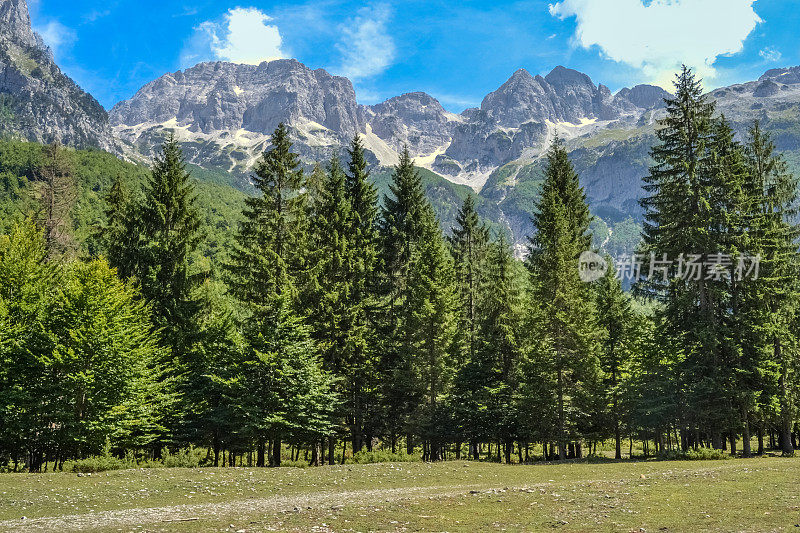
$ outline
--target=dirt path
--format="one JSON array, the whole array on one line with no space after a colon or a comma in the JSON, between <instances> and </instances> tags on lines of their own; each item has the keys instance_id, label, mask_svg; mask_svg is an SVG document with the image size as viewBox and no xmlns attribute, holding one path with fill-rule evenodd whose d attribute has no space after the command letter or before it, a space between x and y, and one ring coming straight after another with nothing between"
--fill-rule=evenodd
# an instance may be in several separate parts
<instances>
[{"instance_id":1,"label":"dirt path","mask_svg":"<svg viewBox=\"0 0 800 533\"><path fill-rule=\"evenodd\" d=\"M22 519L0 521L0 531L77 531L90 529L120 527L186 521L205 518L247 515L265 512L290 511L296 508L340 506L404 500L435 496L452 496L478 489L483 491L492 490L482 485L419 487L331 492L321 492L264 498L257 498L219 503L181 505L150 508L137 508L22 520Z\"/></svg>"}]
</instances>

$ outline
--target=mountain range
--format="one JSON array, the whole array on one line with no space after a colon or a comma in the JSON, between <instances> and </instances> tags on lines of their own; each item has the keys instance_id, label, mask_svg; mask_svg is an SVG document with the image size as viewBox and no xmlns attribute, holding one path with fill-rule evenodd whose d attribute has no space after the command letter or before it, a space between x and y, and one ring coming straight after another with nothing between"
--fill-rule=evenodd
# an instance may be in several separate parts
<instances>
[{"instance_id":1,"label":"mountain range","mask_svg":"<svg viewBox=\"0 0 800 533\"><path fill-rule=\"evenodd\" d=\"M60 71L49 49L32 29L25 0L0 0L0 132L38 142L58 141L74 147L97 147L134 162L148 163L167 133L175 132L190 162L247 193L252 165L268 145L271 133L280 122L287 123L302 161L309 166L328 159L359 134L364 140L378 186L387 183L389 168L398 161L398 154L406 145L423 171L428 192L446 228L458 204L470 189L477 195L480 212L495 226L508 230L519 245L531 231L530 219L541 180L541 158L555 135L565 139L598 223L602 242L608 242L618 224L635 224L640 215L641 179L647 172L657 120L664 115L665 89L650 85L639 85L612 93L605 85L595 83L585 74L559 65L544 77L520 69L476 107L457 114L446 111L434 97L420 91L402 94L375 105L360 105L351 81L288 58L254 65L210 62L165 75L143 86L131 99L117 103L109 112ZM708 94L741 137L755 118L771 133L794 170L800 168L800 67L768 70L759 80L713 90ZM631 233L622 225L616 235Z\"/></svg>"}]
</instances>

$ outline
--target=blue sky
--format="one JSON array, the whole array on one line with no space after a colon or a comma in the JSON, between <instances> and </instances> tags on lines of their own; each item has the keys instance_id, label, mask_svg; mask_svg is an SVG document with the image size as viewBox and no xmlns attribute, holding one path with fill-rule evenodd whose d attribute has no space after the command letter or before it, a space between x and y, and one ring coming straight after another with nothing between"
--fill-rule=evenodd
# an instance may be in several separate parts
<instances>
[{"instance_id":1,"label":"blue sky","mask_svg":"<svg viewBox=\"0 0 800 533\"><path fill-rule=\"evenodd\" d=\"M545 74L558 64L578 69L614 90L638 83L668 84L672 73L683 61L699 71L709 88L755 79L767 69L800 64L800 43L795 29L800 26L800 7L796 0L652 0L454 1L356 2L337 0L272 2L259 0L197 0L190 2L164 0L29 0L33 24L53 49L61 68L108 108L129 97L150 80L207 59L252 63L279 57L293 57L313 68L320 68L352 78L360 103L372 103L406 92L423 90L438 98L447 109L458 112L467 107L478 106L483 97L503 83L517 69L522 67L534 74Z\"/></svg>"}]
</instances>

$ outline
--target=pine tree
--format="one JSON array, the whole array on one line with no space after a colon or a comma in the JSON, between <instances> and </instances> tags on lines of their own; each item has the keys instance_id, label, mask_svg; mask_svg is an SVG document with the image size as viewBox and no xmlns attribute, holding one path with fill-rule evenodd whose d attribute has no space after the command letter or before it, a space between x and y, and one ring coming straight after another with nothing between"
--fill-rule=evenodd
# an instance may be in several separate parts
<instances>
[{"instance_id":1,"label":"pine tree","mask_svg":"<svg viewBox=\"0 0 800 533\"><path fill-rule=\"evenodd\" d=\"M196 206L192 179L186 170L182 152L177 140L171 135L154 161L151 174L145 185L143 198L138 206L128 231L139 236L134 248L112 258L112 264L124 273L130 272L135 279L145 300L151 307L154 324L163 331L164 342L177 362L181 361L196 340L195 320L198 306L191 293L199 281L197 274L192 272L192 257L201 239L199 210Z\"/></svg>"},{"instance_id":2,"label":"pine tree","mask_svg":"<svg viewBox=\"0 0 800 533\"><path fill-rule=\"evenodd\" d=\"M302 284L303 258L306 235L305 196L301 191L303 184L303 174L297 154L292 152L288 131L284 124L280 124L272 135L271 146L256 165L253 182L260 195L246 200L246 206L236 239L236 245L226 266L228 284L233 294L255 313L268 312L274 301L287 292L295 299L298 292L297 283Z\"/></svg>"},{"instance_id":3,"label":"pine tree","mask_svg":"<svg viewBox=\"0 0 800 533\"><path fill-rule=\"evenodd\" d=\"M93 255L104 254L115 267L122 278L127 279L133 275L132 267L135 263L135 257L130 257L138 252L138 244L139 234L136 217L136 205L126 185L120 177L116 177L105 197L106 207L104 211L105 221L103 225L97 229L95 236L96 247Z\"/></svg>"},{"instance_id":4,"label":"pine tree","mask_svg":"<svg viewBox=\"0 0 800 533\"><path fill-rule=\"evenodd\" d=\"M414 310L410 304L408 279L415 249L424 235L425 217L433 218L430 206L425 198L420 177L406 148L402 153L399 163L395 168L389 195L385 197L380 224L381 248L381 292L384 297L379 336L383 342L380 347L381 399L383 406L383 425L394 451L396 447L396 441L401 432L406 431L408 454L413 453L413 436L411 432L411 416L422 398L422 392L419 388L419 380L414 363L414 348L412 330L404 325L412 323Z\"/></svg>"},{"instance_id":5,"label":"pine tree","mask_svg":"<svg viewBox=\"0 0 800 533\"><path fill-rule=\"evenodd\" d=\"M310 318L326 369L342 376L351 362L352 346L350 339L354 315L350 300L350 278L348 270L351 263L351 245L348 233L351 215L349 203L345 195L345 176L338 157L334 156L330 161L327 174L324 179L316 209L317 213L312 223L313 231L313 249L316 256L316 289L313 296L314 302Z\"/></svg>"},{"instance_id":6,"label":"pine tree","mask_svg":"<svg viewBox=\"0 0 800 533\"><path fill-rule=\"evenodd\" d=\"M489 240L488 229L480 220L475 209L474 197L470 193L456 215L457 227L452 228L452 235L449 239L454 257L461 311L459 319L459 330L466 353L464 360L474 357L477 343L478 315L478 307L481 301L487 249Z\"/></svg>"},{"instance_id":7,"label":"pine tree","mask_svg":"<svg viewBox=\"0 0 800 533\"><path fill-rule=\"evenodd\" d=\"M300 309L311 304L299 297L312 291L316 284L315 272L308 268L306 255L309 238L306 213L307 199L302 190L304 181L297 154L292 153L287 128L281 123L272 136L272 145L257 166L254 182L262 196L248 199L230 263L226 265L228 285L232 294L245 306L246 314L241 327L249 346L242 374L232 381L239 392L238 411L245 422L245 429L257 443L257 466L265 466L265 443L271 442L270 465L280 466L283 439L319 438L332 432L332 414L337 408L338 398L334 392L330 376L322 367L318 352L300 315Z\"/></svg>"},{"instance_id":8,"label":"pine tree","mask_svg":"<svg viewBox=\"0 0 800 533\"><path fill-rule=\"evenodd\" d=\"M473 384L487 389L490 403L487 410L491 415L492 435L498 442L504 442L506 463L510 463L510 455L514 437L520 434L517 422L519 413L515 399L519 383L519 366L523 348L521 336L521 296L514 260L505 236L501 234L499 240L489 246L486 274L486 295L479 323L477 357L479 364L489 365L483 373L493 378L486 381Z\"/></svg>"},{"instance_id":9,"label":"pine tree","mask_svg":"<svg viewBox=\"0 0 800 533\"><path fill-rule=\"evenodd\" d=\"M736 454L736 436L743 426L741 415L744 407L750 400L748 385L753 371L743 353L744 344L741 340L741 301L742 281L736 279L734 267L747 253L750 241L748 217L754 205L746 190L748 170L744 148L734 139L734 132L723 115L712 122L706 170L712 193L709 203L712 224L706 233L713 243L708 248L717 252L708 258L711 263L718 257L730 257L730 263L719 278L707 274L712 267L706 266L707 289L714 319L713 330L717 337L718 355L708 367L713 369L711 373L716 390L713 394L715 400L707 410L714 413L715 425L720 427L720 431L729 437L731 454Z\"/></svg>"},{"instance_id":10,"label":"pine tree","mask_svg":"<svg viewBox=\"0 0 800 533\"><path fill-rule=\"evenodd\" d=\"M606 261L610 265L596 287L596 292L598 315L598 326L604 331L601 356L601 366L606 379L605 391L607 395L615 443L615 459L621 459L621 434L622 418L620 390L625 378L624 374L634 348L635 323L637 318L632 310L629 298L623 291L610 258Z\"/></svg>"},{"instance_id":11,"label":"pine tree","mask_svg":"<svg viewBox=\"0 0 800 533\"><path fill-rule=\"evenodd\" d=\"M751 395L742 415L745 432L749 436L748 410L759 404L766 410L773 396L777 397L778 413L779 444L785 456L793 454L791 434L795 410L793 390L796 386L795 369L795 311L800 295L798 276L800 262L796 245L800 230L796 222L797 204L797 179L787 171L786 164L775 152L774 144L757 122L750 130L747 147L748 182L746 189L751 202L747 224L749 231L748 253L760 258L758 277L745 279L742 288L742 318L737 325L745 332L742 339L748 380L745 384ZM745 453L750 451L746 442Z\"/></svg>"},{"instance_id":12,"label":"pine tree","mask_svg":"<svg viewBox=\"0 0 800 533\"><path fill-rule=\"evenodd\" d=\"M722 448L722 436L736 424L730 408L737 373L741 360L731 313L736 289L729 272L710 273L711 265L738 256L744 244L742 218L744 209L742 190L746 173L742 151L724 119L713 119L714 105L706 100L700 84L685 66L675 83L676 97L667 101L667 115L657 132L658 142L651 151L654 162L644 188L649 195L640 202L646 210L644 229L644 250L654 260L671 259L665 275L655 274L639 284L644 293L665 302L663 335L684 347L678 370L681 381L673 385L681 391L682 417L678 422L686 435L694 433L702 426L709 432L715 447Z\"/></svg>"},{"instance_id":13,"label":"pine tree","mask_svg":"<svg viewBox=\"0 0 800 533\"><path fill-rule=\"evenodd\" d=\"M345 195L350 204L349 239L351 250L348 272L351 304L354 311L354 321L352 328L353 355L350 365L351 379L349 394L352 403L351 422L354 454L360 451L365 440L370 450L375 429L377 400L376 395L374 320L376 301L379 238L377 231L378 202L375 187L370 183L362 140L356 135L348 151L349 159L345 182Z\"/></svg>"},{"instance_id":14,"label":"pine tree","mask_svg":"<svg viewBox=\"0 0 800 533\"><path fill-rule=\"evenodd\" d=\"M346 413L340 413L352 423L354 406L351 392L355 379L353 372L356 354L356 344L360 343L364 331L356 326L359 310L352 297L353 278L351 271L354 261L352 244L350 203L346 197L345 176L337 155L333 156L329 164L327 173L322 178L315 203L316 214L312 220L311 254L315 257L314 284L310 296L313 303L309 307L309 318L315 340L322 356L323 366L327 371L340 378L339 385L345 388L344 395ZM329 443L329 449L334 444L332 439Z\"/></svg>"},{"instance_id":15,"label":"pine tree","mask_svg":"<svg viewBox=\"0 0 800 533\"><path fill-rule=\"evenodd\" d=\"M578 269L578 257L584 251L589 250L591 239L588 229L591 218L584 193L561 140L556 139L548 152L545 179L533 219L536 232L530 241L527 265L531 273L532 289L532 301L540 305L542 343L539 357L550 362L544 365L554 377L557 420L556 435L561 459L567 458L567 440L578 437L578 430L591 410L590 405L595 399L598 376L599 332L595 323L595 306L588 286L580 281Z\"/></svg>"},{"instance_id":16,"label":"pine tree","mask_svg":"<svg viewBox=\"0 0 800 533\"><path fill-rule=\"evenodd\" d=\"M404 300L400 336L404 340L401 353L414 369L413 374L420 382L411 384L416 388L421 400L416 417L417 433L424 438L423 460L437 461L442 459L441 429L445 418L445 407L443 400L448 392L453 370L453 358L457 303L455 292L452 259L447 249L437 221L430 208L423 211L422 234L418 242L414 245L408 270L407 284L408 290Z\"/></svg>"}]
</instances>

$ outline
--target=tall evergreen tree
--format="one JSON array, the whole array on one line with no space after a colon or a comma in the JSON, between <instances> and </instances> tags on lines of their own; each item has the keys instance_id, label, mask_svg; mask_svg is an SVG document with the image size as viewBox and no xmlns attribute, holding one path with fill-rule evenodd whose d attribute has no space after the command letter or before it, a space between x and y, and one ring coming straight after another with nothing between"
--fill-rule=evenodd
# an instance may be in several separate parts
<instances>
[{"instance_id":1,"label":"tall evergreen tree","mask_svg":"<svg viewBox=\"0 0 800 533\"><path fill-rule=\"evenodd\" d=\"M130 231L135 227L136 221L131 219L135 214L135 204L127 187L121 178L117 175L105 197L106 207L104 211L105 221L95 232L94 239L93 255L105 254L116 267L120 276L125 279L131 277L133 273L128 270L134 261L126 255L133 254L137 251L138 232Z\"/></svg>"},{"instance_id":2,"label":"tall evergreen tree","mask_svg":"<svg viewBox=\"0 0 800 533\"><path fill-rule=\"evenodd\" d=\"M742 341L749 379L744 385L753 397L744 405L743 426L749 435L748 415L751 408L761 405L761 409L767 409L772 397L777 397L779 444L784 455L792 455L794 451L791 436L796 410L794 399L796 395L796 307L800 298L798 279L800 263L796 244L800 231L796 221L797 209L797 179L788 172L784 160L775 153L775 147L768 134L764 133L757 121L750 130L747 146L748 183L746 188L748 195L752 200L747 223L749 240L748 252L760 258L758 277L745 279L742 290L742 319L738 324L744 332ZM750 451L746 442L745 453Z\"/></svg>"},{"instance_id":3,"label":"tall evergreen tree","mask_svg":"<svg viewBox=\"0 0 800 533\"><path fill-rule=\"evenodd\" d=\"M310 254L315 257L314 263L313 288L310 292L309 318L313 335L322 356L323 365L327 371L340 378L339 385L350 391L353 385L356 345L362 341L363 330L356 326L359 310L353 301L351 269L354 261L352 244L350 203L346 197L345 176L337 155L333 155L326 174L322 178L315 203L315 212L311 224L312 229ZM343 394L346 400L346 418L353 418L352 394ZM330 439L328 455L332 456L334 441Z\"/></svg>"},{"instance_id":4,"label":"tall evergreen tree","mask_svg":"<svg viewBox=\"0 0 800 533\"><path fill-rule=\"evenodd\" d=\"M380 226L381 246L382 292L384 299L379 335L382 340L380 368L381 376L381 399L384 410L382 417L384 429L395 450L397 437L405 430L407 440L406 444L408 453L413 452L413 436L411 432L411 416L421 400L421 392L418 387L419 381L414 364L414 348L412 330L404 325L412 323L415 310L411 307L409 279L410 269L415 249L425 234L424 230L426 217L434 218L430 206L425 197L420 177L414 166L407 148L405 148L395 169L390 187L390 194L385 197Z\"/></svg>"},{"instance_id":5,"label":"tall evergreen tree","mask_svg":"<svg viewBox=\"0 0 800 533\"><path fill-rule=\"evenodd\" d=\"M152 171L145 185L144 194L126 230L139 237L130 250L121 250L119 256L111 255L112 264L123 273L130 273L135 279L145 300L150 304L155 325L163 331L163 339L171 355L179 363L197 339L195 321L198 305L191 293L199 281L198 273L192 272L192 256L201 241L200 218L191 177L186 170L182 151L175 137L171 135L154 161Z\"/></svg>"},{"instance_id":6,"label":"tall evergreen tree","mask_svg":"<svg viewBox=\"0 0 800 533\"><path fill-rule=\"evenodd\" d=\"M312 222L313 231L312 244L316 265L314 304L309 318L314 326L314 333L326 367L330 371L342 376L351 361L352 349L351 335L354 318L350 300L351 280L348 270L351 263L351 245L348 233L351 218L350 205L345 195L345 176L338 157L334 156L330 161L327 174L323 181L315 217Z\"/></svg>"},{"instance_id":7,"label":"tall evergreen tree","mask_svg":"<svg viewBox=\"0 0 800 533\"><path fill-rule=\"evenodd\" d=\"M598 326L604 331L601 355L601 366L606 379L605 387L611 418L615 443L615 459L621 459L621 431L623 420L621 405L621 386L625 379L624 374L635 346L636 322L637 318L632 310L629 298L623 291L615 269L608 258L609 267L597 285L596 292L598 315Z\"/></svg>"},{"instance_id":8,"label":"tall evergreen tree","mask_svg":"<svg viewBox=\"0 0 800 533\"><path fill-rule=\"evenodd\" d=\"M728 257L735 256L742 243L741 219L742 195L745 173L741 148L733 139L733 135L725 120L713 119L714 105L706 100L700 84L689 69L685 67L675 82L675 98L667 100L667 114L657 132L658 142L650 152L655 163L644 181L648 196L641 202L646 211L644 229L644 251L650 253L653 260L671 260L663 274L656 273L638 285L645 293L665 301L663 333L685 347L679 367L681 382L674 384L681 392L683 419L679 423L685 432L696 434L701 425L710 433L715 447L722 448L722 436L735 424L731 417L731 395L740 358L730 313L734 289L730 275L724 272L724 263ZM711 272L713 263L723 267L719 272Z\"/></svg>"},{"instance_id":9,"label":"tall evergreen tree","mask_svg":"<svg viewBox=\"0 0 800 533\"><path fill-rule=\"evenodd\" d=\"M377 231L378 202L376 189L369 180L369 174L363 144L359 136L355 136L348 150L349 159L345 182L345 195L350 204L349 237L351 252L348 270L350 294L354 316L352 327L353 352L350 367L352 377L348 394L352 407L350 418L354 453L360 451L365 440L370 450L376 422L377 409L375 363L375 317L378 264L379 237Z\"/></svg>"},{"instance_id":10,"label":"tall evergreen tree","mask_svg":"<svg viewBox=\"0 0 800 533\"><path fill-rule=\"evenodd\" d=\"M287 128L281 123L273 134L271 146L256 167L255 184L261 195L247 200L231 260L226 266L228 284L232 294L244 305L246 312L242 327L249 346L243 369L244 375L238 377L239 411L245 420L245 429L257 443L257 466L265 466L265 444L271 442L270 465L280 466L283 438L301 438L303 423L308 425L308 433L320 437L332 430L331 411L337 403L330 376L323 368L308 328L303 322L297 309L309 304L299 298L303 291L308 292L315 277L306 266L308 238L303 174L297 155L292 152Z\"/></svg>"},{"instance_id":11,"label":"tall evergreen tree","mask_svg":"<svg viewBox=\"0 0 800 533\"><path fill-rule=\"evenodd\" d=\"M456 216L457 227L452 228L452 235L449 239L454 258L461 312L459 318L459 334L465 347L466 359L474 357L477 344L478 316L478 306L480 305L486 265L486 258L489 239L488 228L481 222L475 209L474 196L468 195Z\"/></svg>"},{"instance_id":12,"label":"tall evergreen tree","mask_svg":"<svg viewBox=\"0 0 800 533\"><path fill-rule=\"evenodd\" d=\"M228 284L233 294L255 313L269 310L274 300L286 293L296 297L298 281L301 277L302 256L304 252L306 216L304 211L306 199L301 190L304 181L298 155L292 152L288 130L282 122L272 135L271 145L256 166L253 182L260 195L245 200L245 208L230 261L226 266Z\"/></svg>"},{"instance_id":13,"label":"tall evergreen tree","mask_svg":"<svg viewBox=\"0 0 800 533\"><path fill-rule=\"evenodd\" d=\"M567 440L578 438L578 431L587 414L591 412L590 405L595 399L599 369L599 331L596 326L595 307L589 287L579 279L578 258L582 252L590 249L591 237L589 230L590 216L583 189L568 157L563 141L556 139L548 151L544 182L533 219L536 232L530 241L527 265L531 273L533 300L541 307L541 330L542 340L539 357L548 360L546 367L554 378L557 419L556 435L561 459L567 458Z\"/></svg>"},{"instance_id":14,"label":"tall evergreen tree","mask_svg":"<svg viewBox=\"0 0 800 533\"><path fill-rule=\"evenodd\" d=\"M443 401L448 392L453 370L454 340L456 329L456 314L457 306L451 257L446 247L438 222L431 209L425 209L423 214L421 239L414 245L408 270L407 286L400 330L402 356L413 366L413 375L420 382L411 384L419 395L421 403L416 414L417 433L423 437L423 460L437 461L442 459L442 428L445 417L445 405Z\"/></svg>"}]
</instances>

